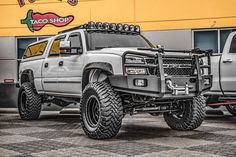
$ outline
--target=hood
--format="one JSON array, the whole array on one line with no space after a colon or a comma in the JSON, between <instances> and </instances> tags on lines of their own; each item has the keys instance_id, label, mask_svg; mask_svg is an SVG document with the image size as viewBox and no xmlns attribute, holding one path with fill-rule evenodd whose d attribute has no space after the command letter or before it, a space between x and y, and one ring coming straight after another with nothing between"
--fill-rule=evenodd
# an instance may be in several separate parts
<instances>
[{"instance_id":1,"label":"hood","mask_svg":"<svg viewBox=\"0 0 236 157\"><path fill-rule=\"evenodd\" d=\"M93 53L96 54L112 54L122 56L125 52L129 51L133 52L140 53L140 55L145 54L150 54L154 55L158 53L159 52L147 50L138 50L138 48L103 48L103 49L91 51L88 51L88 53L93 54ZM190 53L172 52L165 52L164 55L173 56L190 56Z\"/></svg>"}]
</instances>

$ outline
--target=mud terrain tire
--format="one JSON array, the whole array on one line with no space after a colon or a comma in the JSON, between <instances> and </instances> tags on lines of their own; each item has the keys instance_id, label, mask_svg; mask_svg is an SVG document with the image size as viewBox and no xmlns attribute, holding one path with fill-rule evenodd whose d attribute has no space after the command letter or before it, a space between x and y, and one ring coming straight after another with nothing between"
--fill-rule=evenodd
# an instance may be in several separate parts
<instances>
[{"instance_id":1,"label":"mud terrain tire","mask_svg":"<svg viewBox=\"0 0 236 157\"><path fill-rule=\"evenodd\" d=\"M122 101L120 97L113 89L110 85L104 82L93 82L95 83L91 83L86 86L83 92L80 108L81 114L81 121L83 129L87 136L94 139L106 139L111 138L117 135L121 127L123 115L123 110Z\"/></svg>"},{"instance_id":2,"label":"mud terrain tire","mask_svg":"<svg viewBox=\"0 0 236 157\"><path fill-rule=\"evenodd\" d=\"M169 127L175 130L184 131L193 130L199 127L203 121L205 116L206 106L206 102L204 97L200 95L201 96L194 97L192 101L190 101L182 102L183 107L181 111L180 110L181 114L179 112L175 113L164 113L164 118L166 122Z\"/></svg>"},{"instance_id":3,"label":"mud terrain tire","mask_svg":"<svg viewBox=\"0 0 236 157\"><path fill-rule=\"evenodd\" d=\"M226 105L226 108L228 111L229 112L234 116L236 116L236 105Z\"/></svg>"},{"instance_id":4,"label":"mud terrain tire","mask_svg":"<svg viewBox=\"0 0 236 157\"><path fill-rule=\"evenodd\" d=\"M32 84L27 82L28 83L23 83L19 90L18 99L18 109L20 116L22 120L35 120L39 118L41 111L41 96L38 94L37 93Z\"/></svg>"}]
</instances>

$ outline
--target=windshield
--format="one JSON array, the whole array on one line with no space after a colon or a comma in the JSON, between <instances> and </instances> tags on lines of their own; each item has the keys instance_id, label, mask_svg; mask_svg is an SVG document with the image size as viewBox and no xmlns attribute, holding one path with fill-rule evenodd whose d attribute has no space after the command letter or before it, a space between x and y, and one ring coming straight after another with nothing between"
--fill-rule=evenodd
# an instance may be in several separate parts
<instances>
[{"instance_id":1,"label":"windshield","mask_svg":"<svg viewBox=\"0 0 236 157\"><path fill-rule=\"evenodd\" d=\"M145 38L140 35L122 34L96 32L88 32L87 34L88 48L89 50L93 50L105 48L110 48L129 47L136 47L140 48L144 47L148 48L153 47Z\"/></svg>"}]
</instances>

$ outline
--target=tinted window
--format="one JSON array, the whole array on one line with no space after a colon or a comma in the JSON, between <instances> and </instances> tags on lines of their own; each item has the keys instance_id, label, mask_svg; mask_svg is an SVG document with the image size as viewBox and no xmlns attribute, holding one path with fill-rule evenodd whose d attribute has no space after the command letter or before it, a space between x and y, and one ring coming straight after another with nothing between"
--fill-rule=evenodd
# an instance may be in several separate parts
<instances>
[{"instance_id":1,"label":"tinted window","mask_svg":"<svg viewBox=\"0 0 236 157\"><path fill-rule=\"evenodd\" d=\"M77 51L82 51L82 47L81 37L79 33L74 33L70 35L68 39L68 41L71 41L71 48L72 46L71 52L72 54L76 54L79 52ZM79 49L80 47L81 49Z\"/></svg>"},{"instance_id":2,"label":"tinted window","mask_svg":"<svg viewBox=\"0 0 236 157\"><path fill-rule=\"evenodd\" d=\"M152 47L142 36L138 35L119 34L105 33L93 32L89 32L87 36L88 40L88 46L89 50L93 50L97 49L113 47L115 48L124 47Z\"/></svg>"},{"instance_id":3,"label":"tinted window","mask_svg":"<svg viewBox=\"0 0 236 157\"><path fill-rule=\"evenodd\" d=\"M54 40L52 45L50 49L49 56L59 56L60 52L60 46L59 48L60 44L60 41L63 41L65 38L65 36L61 36L59 37Z\"/></svg>"},{"instance_id":4,"label":"tinted window","mask_svg":"<svg viewBox=\"0 0 236 157\"><path fill-rule=\"evenodd\" d=\"M222 53L227 39L229 35L232 31L233 30L221 30L220 33L220 53Z\"/></svg>"},{"instance_id":5,"label":"tinted window","mask_svg":"<svg viewBox=\"0 0 236 157\"><path fill-rule=\"evenodd\" d=\"M216 31L197 31L195 32L194 33L194 48L199 48L204 50L213 49L213 53L214 52L218 53L218 32Z\"/></svg>"},{"instance_id":6,"label":"tinted window","mask_svg":"<svg viewBox=\"0 0 236 157\"><path fill-rule=\"evenodd\" d=\"M40 42L42 43L35 44L33 45L28 47L24 55L24 59L27 58L33 57L35 56L39 56L43 54L45 49L47 45L47 42Z\"/></svg>"},{"instance_id":7,"label":"tinted window","mask_svg":"<svg viewBox=\"0 0 236 157\"><path fill-rule=\"evenodd\" d=\"M236 53L236 35L235 35L232 40L231 46L230 49L230 53Z\"/></svg>"}]
</instances>

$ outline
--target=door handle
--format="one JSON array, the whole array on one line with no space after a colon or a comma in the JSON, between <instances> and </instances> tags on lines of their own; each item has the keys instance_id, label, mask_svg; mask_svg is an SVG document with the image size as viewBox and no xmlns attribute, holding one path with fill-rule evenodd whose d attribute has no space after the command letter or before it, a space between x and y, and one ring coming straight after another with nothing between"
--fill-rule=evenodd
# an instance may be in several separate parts
<instances>
[{"instance_id":1,"label":"door handle","mask_svg":"<svg viewBox=\"0 0 236 157\"><path fill-rule=\"evenodd\" d=\"M227 59L222 61L224 62L222 63L232 63L234 61L231 59Z\"/></svg>"},{"instance_id":2,"label":"door handle","mask_svg":"<svg viewBox=\"0 0 236 157\"><path fill-rule=\"evenodd\" d=\"M46 69L48 67L48 63L45 63L44 66Z\"/></svg>"},{"instance_id":3,"label":"door handle","mask_svg":"<svg viewBox=\"0 0 236 157\"><path fill-rule=\"evenodd\" d=\"M59 61L59 66L63 66L64 62L63 61Z\"/></svg>"}]
</instances>

